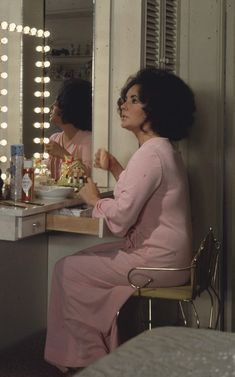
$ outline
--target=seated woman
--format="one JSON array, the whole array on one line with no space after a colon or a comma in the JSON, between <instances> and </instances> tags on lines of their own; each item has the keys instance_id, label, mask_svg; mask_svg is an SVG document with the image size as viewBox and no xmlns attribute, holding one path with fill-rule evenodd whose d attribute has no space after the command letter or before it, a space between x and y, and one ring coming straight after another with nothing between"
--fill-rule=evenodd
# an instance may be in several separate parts
<instances>
[{"instance_id":1,"label":"seated woman","mask_svg":"<svg viewBox=\"0 0 235 377\"><path fill-rule=\"evenodd\" d=\"M63 131L52 134L48 145L47 143L45 150L49 153L48 166L51 173L51 177L58 181L61 174L61 165L66 157L67 159L80 160L86 167L85 175L90 176L92 163L92 150L92 135L91 131L92 127L92 96L91 83L85 80L79 79L72 79L65 81L60 89L56 101L51 105L50 122L59 127Z\"/></svg>"},{"instance_id":2,"label":"seated woman","mask_svg":"<svg viewBox=\"0 0 235 377\"><path fill-rule=\"evenodd\" d=\"M179 152L174 147L171 141L177 141L186 137L193 122L193 116L195 109L194 96L190 88L177 76L163 70L151 68L142 70L128 80L121 92L121 97L118 104L122 128L131 131L138 140L139 148L134 154L124 170L112 154L107 153L105 162L99 150L96 156L96 166L108 169L118 179L114 191L114 198L100 198L100 194L95 183L89 177L86 185L81 189L80 194L84 201L93 207L93 218L105 218L107 225L114 235L121 236L121 240L92 247L62 259L55 265L52 283L49 311L45 358L63 371L67 371L69 367L86 367L118 346L117 321L117 314L122 306L133 293L133 289L129 284L127 278L128 271L135 266L185 267L190 263L192 255L191 232L191 221L187 175ZM188 272L182 271L175 273L163 272L154 277L154 286L182 285L189 279Z\"/></svg>"}]
</instances>

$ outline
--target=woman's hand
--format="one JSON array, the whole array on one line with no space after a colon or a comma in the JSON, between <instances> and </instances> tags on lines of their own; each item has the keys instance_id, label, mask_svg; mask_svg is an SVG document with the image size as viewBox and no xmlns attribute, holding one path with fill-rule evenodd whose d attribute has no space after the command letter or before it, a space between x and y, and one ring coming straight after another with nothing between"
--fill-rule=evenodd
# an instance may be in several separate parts
<instances>
[{"instance_id":1,"label":"woman's hand","mask_svg":"<svg viewBox=\"0 0 235 377\"><path fill-rule=\"evenodd\" d=\"M45 151L50 155L55 157L64 158L65 155L68 155L69 157L69 154L67 150L54 141L50 140L50 142L49 143L45 145Z\"/></svg>"},{"instance_id":2,"label":"woman's hand","mask_svg":"<svg viewBox=\"0 0 235 377\"><path fill-rule=\"evenodd\" d=\"M87 178L87 182L79 191L79 195L86 203L90 205L95 206L97 202L101 197L100 198L100 193L97 187L96 183L93 182L91 178Z\"/></svg>"},{"instance_id":3,"label":"woman's hand","mask_svg":"<svg viewBox=\"0 0 235 377\"><path fill-rule=\"evenodd\" d=\"M99 148L95 155L94 166L94 167L103 169L104 170L109 170L109 164L110 156L111 156L108 151L107 151L103 148Z\"/></svg>"},{"instance_id":4,"label":"woman's hand","mask_svg":"<svg viewBox=\"0 0 235 377\"><path fill-rule=\"evenodd\" d=\"M101 169L110 171L113 175L116 180L119 178L120 173L124 170L120 163L119 163L115 157L103 148L99 148L95 155L94 166L94 167L101 168Z\"/></svg>"}]
</instances>

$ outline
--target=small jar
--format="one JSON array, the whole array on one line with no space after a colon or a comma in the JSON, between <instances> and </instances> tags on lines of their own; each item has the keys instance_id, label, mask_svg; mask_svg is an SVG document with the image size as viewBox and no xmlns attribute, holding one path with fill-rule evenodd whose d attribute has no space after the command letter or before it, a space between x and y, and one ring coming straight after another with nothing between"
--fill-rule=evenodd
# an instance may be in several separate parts
<instances>
[{"instance_id":1,"label":"small jar","mask_svg":"<svg viewBox=\"0 0 235 377\"><path fill-rule=\"evenodd\" d=\"M31 160L25 160L24 163L22 179L22 201L24 202L28 202L33 200L34 194L34 174L33 161Z\"/></svg>"}]
</instances>

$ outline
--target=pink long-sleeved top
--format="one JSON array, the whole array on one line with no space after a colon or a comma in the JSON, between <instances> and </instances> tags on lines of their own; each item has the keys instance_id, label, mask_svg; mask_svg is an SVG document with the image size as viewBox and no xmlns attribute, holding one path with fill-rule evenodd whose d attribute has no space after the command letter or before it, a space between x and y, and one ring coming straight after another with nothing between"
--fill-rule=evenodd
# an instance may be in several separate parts
<instances>
[{"instance_id":1,"label":"pink long-sleeved top","mask_svg":"<svg viewBox=\"0 0 235 377\"><path fill-rule=\"evenodd\" d=\"M168 139L157 137L151 139L143 144L130 160L126 168L121 174L114 190L114 199L108 198L99 200L93 211L93 217L104 217L109 228L115 235L125 237L124 250L132 250L144 259L144 264L155 264L168 267L173 266L181 267L189 264L192 256L191 233L191 221L188 184L185 168L180 153L174 149Z\"/></svg>"},{"instance_id":2,"label":"pink long-sleeved top","mask_svg":"<svg viewBox=\"0 0 235 377\"><path fill-rule=\"evenodd\" d=\"M84 164L86 168L86 173L89 177L91 173L92 161L92 134L90 131L86 131L78 130L74 137L65 145L63 143L63 136L64 132L58 132L51 135L50 140L54 141L60 145L60 146L65 148L75 160L80 160ZM48 160L48 164L47 165L51 173L52 178L58 180L60 176L61 166L63 159L58 157L50 156Z\"/></svg>"}]
</instances>

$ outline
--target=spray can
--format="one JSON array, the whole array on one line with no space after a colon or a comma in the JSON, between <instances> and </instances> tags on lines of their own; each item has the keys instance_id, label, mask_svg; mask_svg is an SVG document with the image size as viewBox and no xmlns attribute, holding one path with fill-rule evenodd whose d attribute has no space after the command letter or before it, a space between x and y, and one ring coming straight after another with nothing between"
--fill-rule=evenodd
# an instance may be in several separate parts
<instances>
[{"instance_id":1,"label":"spray can","mask_svg":"<svg viewBox=\"0 0 235 377\"><path fill-rule=\"evenodd\" d=\"M24 152L24 145L22 144L14 144L16 145L11 145L11 160L10 169L11 173L10 194L11 199L15 201L21 201L22 197L22 172L23 168Z\"/></svg>"}]
</instances>

